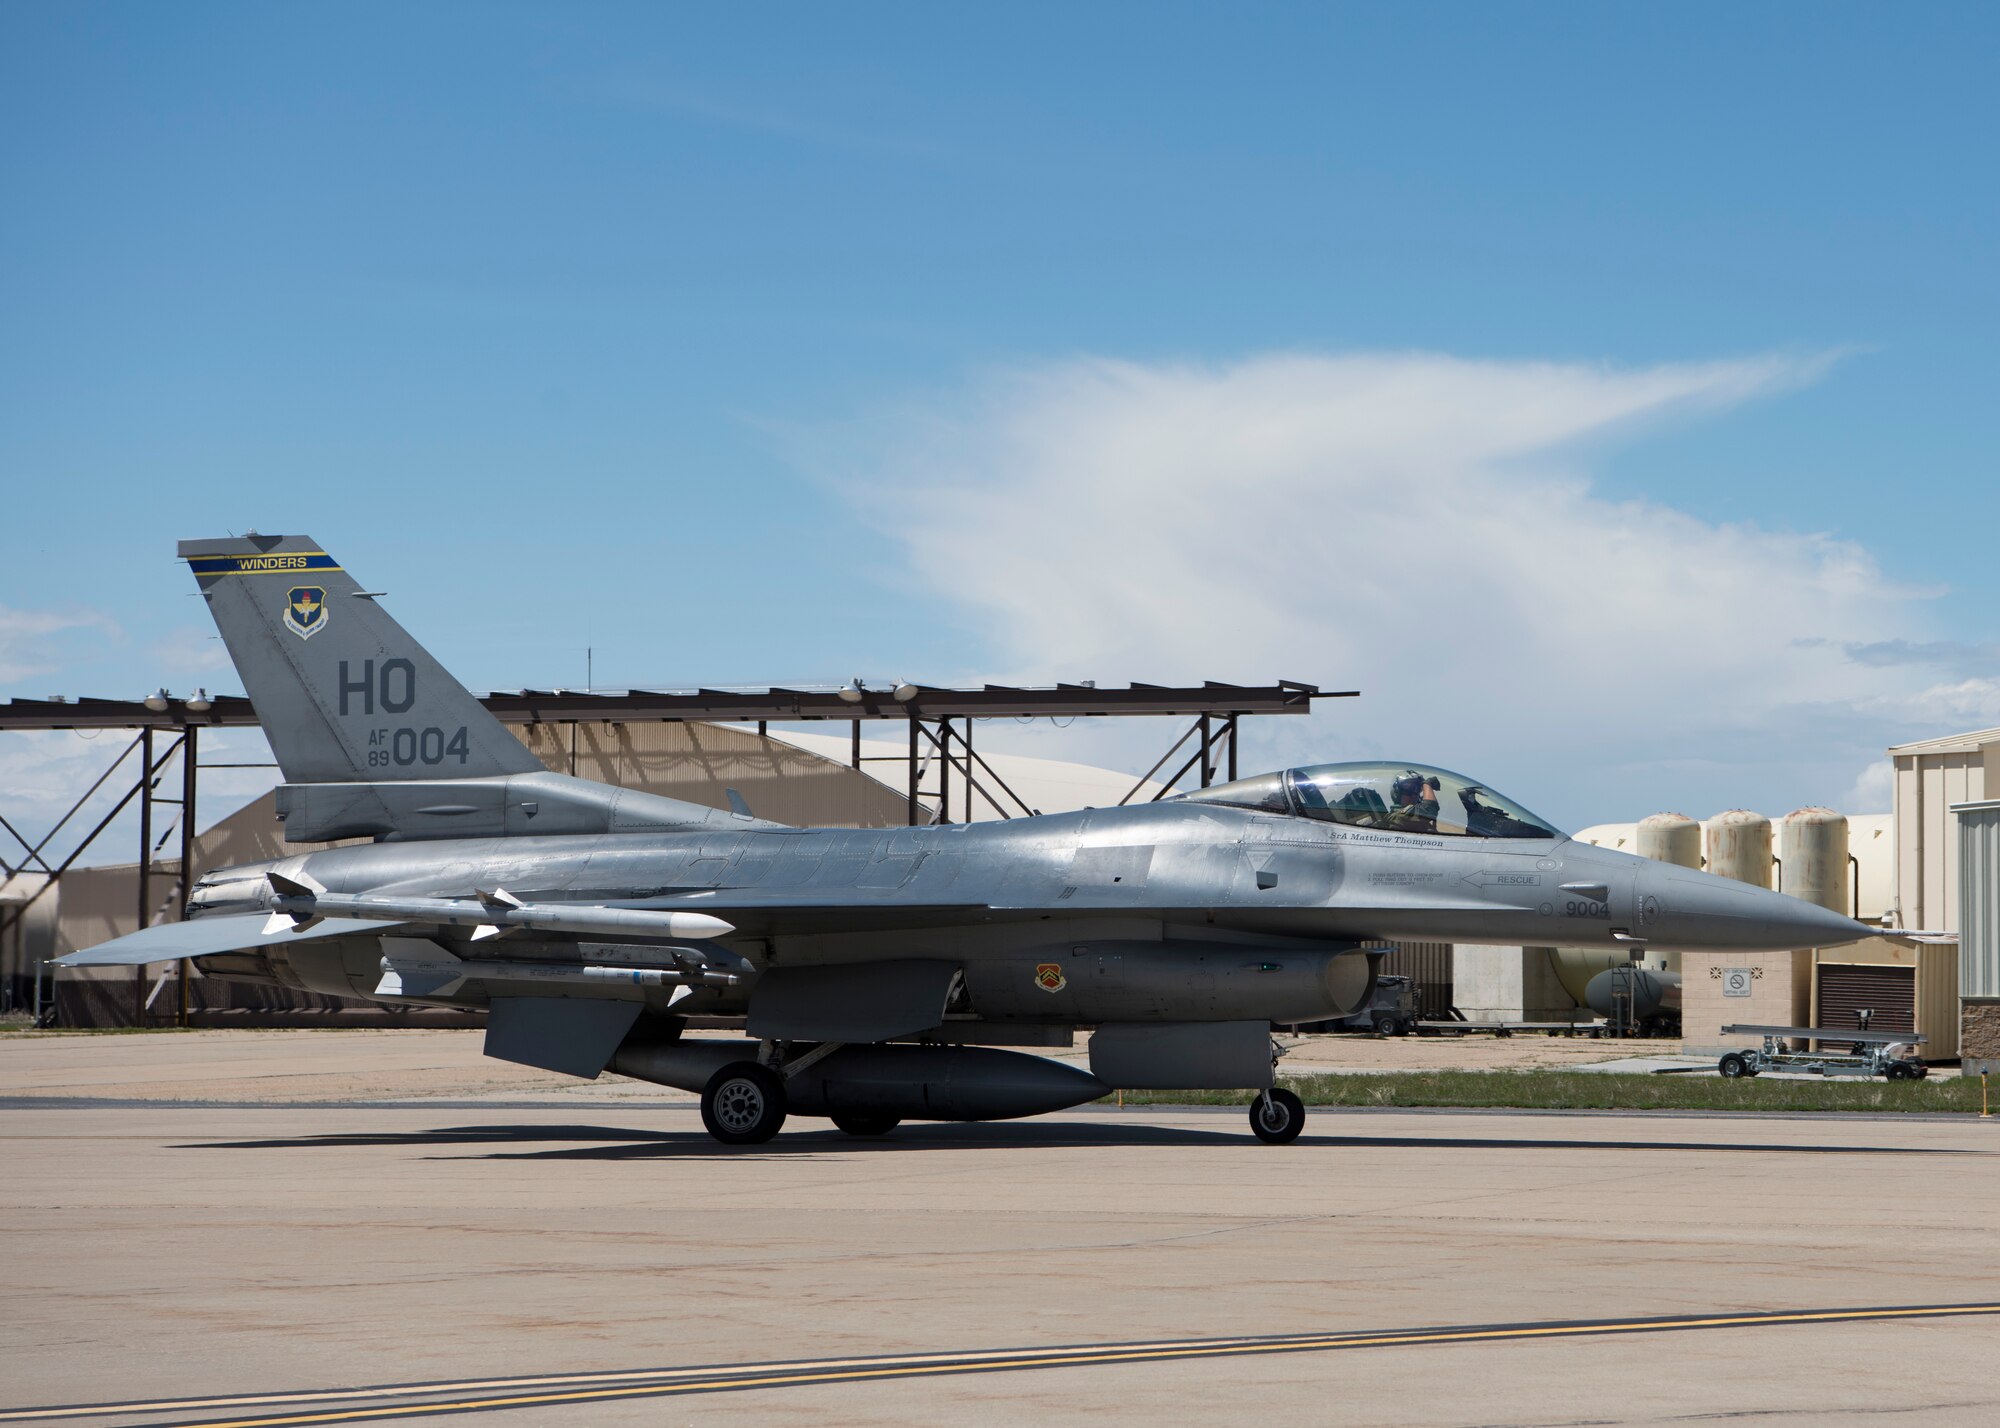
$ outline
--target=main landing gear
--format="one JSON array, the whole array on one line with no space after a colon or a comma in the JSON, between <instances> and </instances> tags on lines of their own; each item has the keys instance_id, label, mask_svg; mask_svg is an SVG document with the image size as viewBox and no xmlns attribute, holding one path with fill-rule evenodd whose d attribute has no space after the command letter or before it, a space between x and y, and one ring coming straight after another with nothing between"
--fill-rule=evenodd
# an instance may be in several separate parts
<instances>
[{"instance_id":1,"label":"main landing gear","mask_svg":"<svg viewBox=\"0 0 2000 1428\"><path fill-rule=\"evenodd\" d=\"M759 1059L737 1061L724 1065L708 1079L701 1096L701 1113L706 1130L721 1144L741 1146L766 1143L775 1137L786 1121L789 1102L786 1080L840 1049L841 1043L825 1042L796 1054L789 1045L766 1041L760 1046ZM833 1113L834 1124L851 1135L872 1137L885 1134L899 1123L897 1117L865 1111Z\"/></svg>"},{"instance_id":2,"label":"main landing gear","mask_svg":"<svg viewBox=\"0 0 2000 1428\"><path fill-rule=\"evenodd\" d=\"M772 1139L783 1126L787 1113L787 1097L782 1077L764 1065L746 1060L723 1066L709 1080L701 1095L701 1113L706 1130L718 1141L727 1145L761 1144Z\"/></svg>"}]
</instances>

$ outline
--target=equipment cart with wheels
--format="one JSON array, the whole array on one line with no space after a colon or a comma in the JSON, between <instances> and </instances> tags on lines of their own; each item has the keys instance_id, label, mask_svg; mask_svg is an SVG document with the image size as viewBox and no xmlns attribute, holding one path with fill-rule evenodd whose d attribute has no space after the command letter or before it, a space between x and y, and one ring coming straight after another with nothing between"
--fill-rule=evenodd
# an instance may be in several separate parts
<instances>
[{"instance_id":1,"label":"equipment cart with wheels","mask_svg":"<svg viewBox=\"0 0 2000 1428\"><path fill-rule=\"evenodd\" d=\"M1915 1049L1929 1038L1911 1033L1786 1026L1732 1025L1721 1028L1724 1035L1754 1035L1763 1037L1763 1049L1726 1052L1718 1061L1719 1074L1729 1078L1752 1076L1774 1070L1815 1073L1825 1076L1883 1076L1889 1079L1920 1079L1928 1076L1928 1068L1915 1054ZM1821 1044L1823 1049L1795 1052L1784 1049L1784 1042L1796 1039Z\"/></svg>"}]
</instances>

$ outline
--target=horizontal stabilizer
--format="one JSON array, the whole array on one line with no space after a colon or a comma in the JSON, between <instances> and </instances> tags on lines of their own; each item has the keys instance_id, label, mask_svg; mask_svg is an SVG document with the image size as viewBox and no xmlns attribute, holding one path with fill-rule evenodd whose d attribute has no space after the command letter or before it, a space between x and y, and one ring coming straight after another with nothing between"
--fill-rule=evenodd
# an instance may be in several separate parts
<instances>
[{"instance_id":1,"label":"horizontal stabilizer","mask_svg":"<svg viewBox=\"0 0 2000 1428\"><path fill-rule=\"evenodd\" d=\"M392 929L381 920L325 918L298 932L285 923L273 930L265 913L253 913L210 917L155 926L52 960L58 967L132 966L266 946L279 946L346 935L379 935Z\"/></svg>"}]
</instances>

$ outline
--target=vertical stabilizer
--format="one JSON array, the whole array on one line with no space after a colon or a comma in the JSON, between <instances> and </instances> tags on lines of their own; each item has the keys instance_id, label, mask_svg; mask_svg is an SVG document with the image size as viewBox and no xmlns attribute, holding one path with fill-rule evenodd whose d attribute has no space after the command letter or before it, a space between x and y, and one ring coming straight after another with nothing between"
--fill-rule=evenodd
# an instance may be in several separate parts
<instances>
[{"instance_id":1,"label":"vertical stabilizer","mask_svg":"<svg viewBox=\"0 0 2000 1428\"><path fill-rule=\"evenodd\" d=\"M296 784L456 779L539 772L544 766L325 552L307 536L253 536L181 541L178 555L189 562L287 781Z\"/></svg>"}]
</instances>

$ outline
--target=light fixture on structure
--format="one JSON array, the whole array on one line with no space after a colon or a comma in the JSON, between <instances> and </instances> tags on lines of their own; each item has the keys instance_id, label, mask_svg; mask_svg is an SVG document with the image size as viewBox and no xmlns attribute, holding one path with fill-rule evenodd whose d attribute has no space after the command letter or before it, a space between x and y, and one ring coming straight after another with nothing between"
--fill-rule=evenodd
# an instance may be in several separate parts
<instances>
[{"instance_id":1,"label":"light fixture on structure","mask_svg":"<svg viewBox=\"0 0 2000 1428\"><path fill-rule=\"evenodd\" d=\"M154 693L147 696L143 701L146 708L150 711L157 713L166 711L170 705L170 697L166 689L162 688Z\"/></svg>"},{"instance_id":2,"label":"light fixture on structure","mask_svg":"<svg viewBox=\"0 0 2000 1428\"><path fill-rule=\"evenodd\" d=\"M849 684L841 687L838 691L838 696L842 701L854 704L862 702L864 695L864 686L860 677L855 677Z\"/></svg>"},{"instance_id":3,"label":"light fixture on structure","mask_svg":"<svg viewBox=\"0 0 2000 1428\"><path fill-rule=\"evenodd\" d=\"M205 688L198 688L194 695L185 702L187 710L193 713L207 713L212 707L212 702L206 692Z\"/></svg>"},{"instance_id":4,"label":"light fixture on structure","mask_svg":"<svg viewBox=\"0 0 2000 1428\"><path fill-rule=\"evenodd\" d=\"M907 681L898 679L894 684L892 691L893 698L898 702L907 703L914 699L919 692L918 687Z\"/></svg>"}]
</instances>

